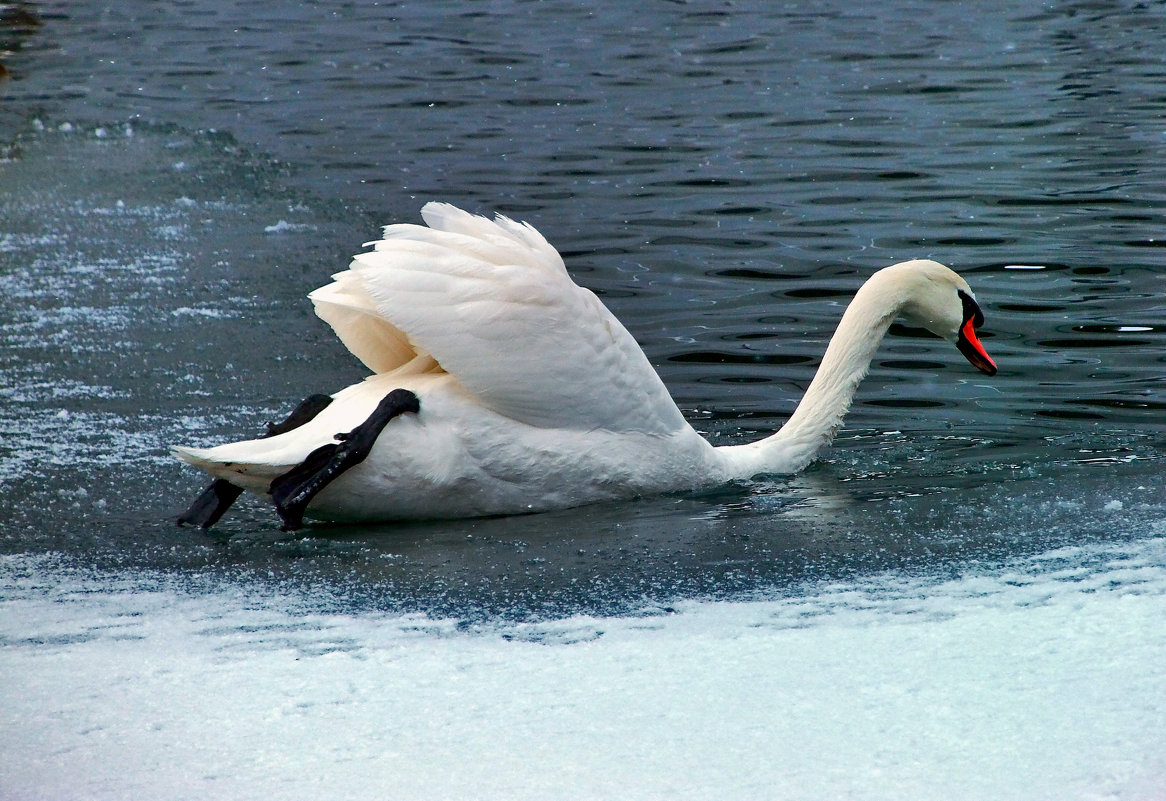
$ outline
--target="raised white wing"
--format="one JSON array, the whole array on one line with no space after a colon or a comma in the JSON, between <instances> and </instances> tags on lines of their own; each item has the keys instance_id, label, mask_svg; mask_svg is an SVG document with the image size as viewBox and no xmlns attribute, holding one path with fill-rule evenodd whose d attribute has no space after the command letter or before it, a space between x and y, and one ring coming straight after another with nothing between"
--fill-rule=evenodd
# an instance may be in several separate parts
<instances>
[{"instance_id":1,"label":"raised white wing","mask_svg":"<svg viewBox=\"0 0 1166 801\"><path fill-rule=\"evenodd\" d=\"M500 216L492 221L444 204L428 203L421 212L428 226L388 225L373 251L356 256L349 269L310 295L319 316L332 326L345 345L375 373L388 372L420 356L432 356L443 369L454 376L480 403L508 417L536 426L581 430L601 429L671 434L686 424L660 379L631 335L591 292L572 282L557 251L532 227Z\"/></svg>"}]
</instances>

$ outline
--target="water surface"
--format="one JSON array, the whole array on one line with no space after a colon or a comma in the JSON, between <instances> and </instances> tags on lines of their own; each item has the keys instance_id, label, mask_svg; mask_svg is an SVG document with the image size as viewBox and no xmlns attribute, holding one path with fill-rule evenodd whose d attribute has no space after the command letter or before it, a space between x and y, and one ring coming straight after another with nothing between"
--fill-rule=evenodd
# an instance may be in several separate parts
<instances>
[{"instance_id":1,"label":"water surface","mask_svg":"<svg viewBox=\"0 0 1166 801\"><path fill-rule=\"evenodd\" d=\"M16 796L175 797L181 792L258 797L276 774L309 798L308 779L370 797L427 785L447 796L609 795L616 777L645 797L757 797L762 785L790 797L961 797L1148 798L1165 785L1162 515L1163 249L1166 12L1158 5L889 3L867 10L829 3L644 4L619 8L560 3L254 4L195 1L178 4L27 3L0 31L0 336L0 537L5 673L23 677L10 688L2 774ZM968 277L988 317L982 338L1002 370L988 380L944 341L895 325L834 447L804 475L701 495L668 496L529 517L281 532L267 507L246 500L209 535L172 525L203 480L167 456L167 444L249 436L310 392L334 391L364 375L304 300L387 222L412 221L431 198L531 221L562 251L577 282L596 291L639 340L689 419L718 443L741 442L778 428L799 399L849 296L872 270L909 257L935 257ZM428 735L410 727L437 714L445 661L465 667L466 688ZM172 768L183 732L223 734L223 744L194 755L195 777ZM42 778L59 753L85 754L89 771ZM221 667L215 703L198 705L195 676ZM520 760L499 765L489 737L508 729ZM278 745L256 751L266 712L278 709ZM314 751L313 727L326 731L349 752ZM130 746L141 756L118 771L99 767ZM149 692L189 701L159 708Z\"/></svg>"}]
</instances>

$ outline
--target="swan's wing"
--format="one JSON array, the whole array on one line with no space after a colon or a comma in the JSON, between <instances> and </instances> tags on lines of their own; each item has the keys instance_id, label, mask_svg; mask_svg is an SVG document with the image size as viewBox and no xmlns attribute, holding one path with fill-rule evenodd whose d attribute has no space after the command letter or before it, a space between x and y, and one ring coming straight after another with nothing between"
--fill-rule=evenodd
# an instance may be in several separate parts
<instances>
[{"instance_id":1,"label":"swan's wing","mask_svg":"<svg viewBox=\"0 0 1166 801\"><path fill-rule=\"evenodd\" d=\"M332 283L319 288L310 293L317 315L332 327L344 345L374 373L388 372L407 363L418 355L415 348L404 333L380 315L357 272L350 270L334 275Z\"/></svg>"},{"instance_id":2,"label":"swan's wing","mask_svg":"<svg viewBox=\"0 0 1166 801\"><path fill-rule=\"evenodd\" d=\"M666 434L685 426L684 419L635 340L591 292L572 283L556 250L532 227L500 217L492 221L443 204L428 203L422 213L429 226L389 225L373 251L356 256L348 270L311 295L320 316L332 325L348 348L377 373L396 368L420 353L430 355L483 404L506 416L534 425L554 428L628 430Z\"/></svg>"}]
</instances>

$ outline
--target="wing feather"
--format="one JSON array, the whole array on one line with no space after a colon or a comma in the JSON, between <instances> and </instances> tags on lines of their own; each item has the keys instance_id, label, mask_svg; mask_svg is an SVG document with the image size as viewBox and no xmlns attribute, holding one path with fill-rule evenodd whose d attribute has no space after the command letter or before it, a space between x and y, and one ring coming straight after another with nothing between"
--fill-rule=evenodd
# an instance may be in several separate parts
<instances>
[{"instance_id":1,"label":"wing feather","mask_svg":"<svg viewBox=\"0 0 1166 801\"><path fill-rule=\"evenodd\" d=\"M403 364L419 353L429 354L484 405L516 420L545 427L621 430L669 434L685 426L683 417L635 340L592 293L572 282L557 251L531 226L501 217L491 221L444 204L430 203L421 212L429 226L390 225L371 251L355 256L349 270L336 275L333 283L311 293L319 315L334 328L344 344L374 372L385 372Z\"/></svg>"}]
</instances>

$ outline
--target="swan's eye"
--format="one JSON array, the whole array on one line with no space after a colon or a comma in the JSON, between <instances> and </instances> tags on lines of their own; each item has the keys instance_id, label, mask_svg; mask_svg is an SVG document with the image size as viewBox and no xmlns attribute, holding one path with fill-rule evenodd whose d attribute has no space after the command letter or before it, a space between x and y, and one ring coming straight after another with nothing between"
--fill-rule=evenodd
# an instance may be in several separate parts
<instances>
[{"instance_id":1,"label":"swan's eye","mask_svg":"<svg viewBox=\"0 0 1166 801\"><path fill-rule=\"evenodd\" d=\"M963 321L972 320L973 329L977 329L982 326L985 320L983 313L976 301L967 293L962 290L958 290L958 294L961 300L963 309Z\"/></svg>"}]
</instances>

